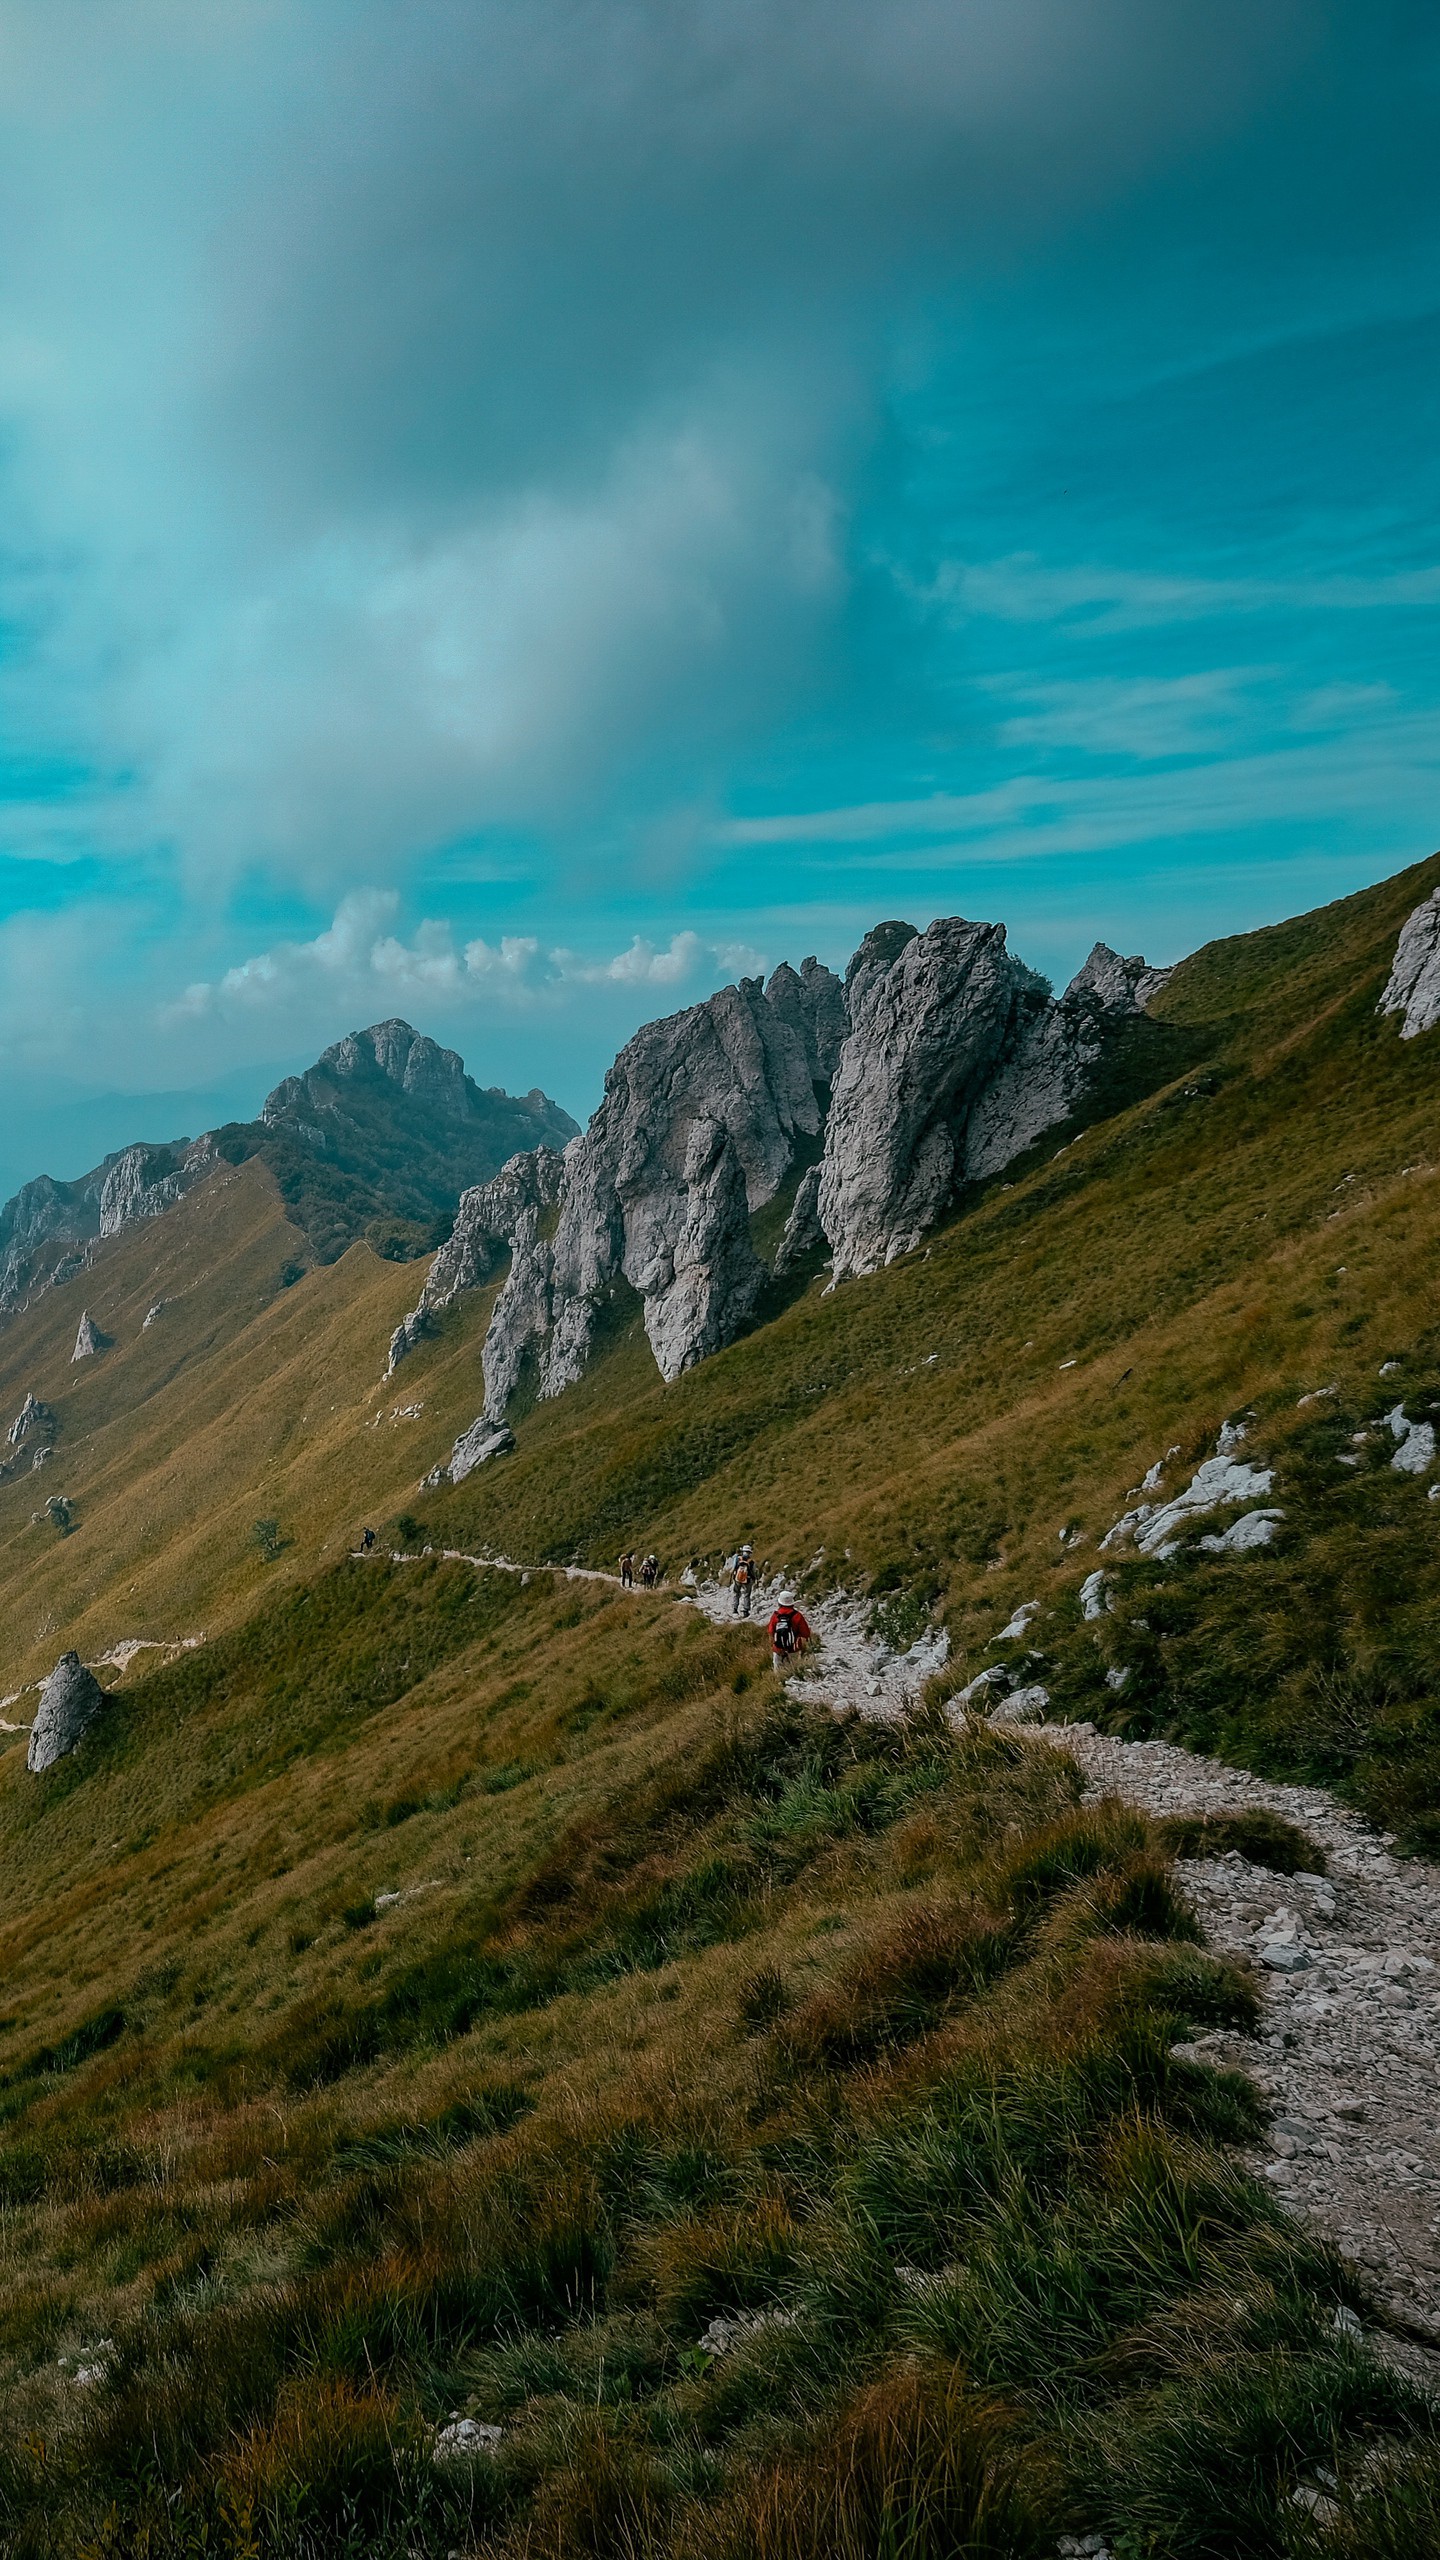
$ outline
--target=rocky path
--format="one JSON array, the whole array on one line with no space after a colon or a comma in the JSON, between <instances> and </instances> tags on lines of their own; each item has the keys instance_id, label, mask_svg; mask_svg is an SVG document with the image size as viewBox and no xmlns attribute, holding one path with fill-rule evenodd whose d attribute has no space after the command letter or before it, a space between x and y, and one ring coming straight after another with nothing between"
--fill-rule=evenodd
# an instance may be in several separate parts
<instances>
[{"instance_id":1,"label":"rocky path","mask_svg":"<svg viewBox=\"0 0 1440 2560\"><path fill-rule=\"evenodd\" d=\"M1325 1873L1280 1877L1233 1854L1211 1860L1182 1860L1177 1867L1212 1946L1252 1963L1263 1994L1260 2042L1220 2032L1184 2050L1247 2071L1275 2109L1265 2151L1255 2163L1290 2208L1331 2237L1366 2273L1393 2319L1440 2348L1440 1871L1390 1854L1389 1840L1319 1790L1271 1783L1162 1743L1126 1743L1080 1726L1046 1726L1037 1736L1074 1754L1085 1772L1087 1801L1115 1795L1158 1815L1268 1809L1299 1825L1323 1855Z\"/></svg>"},{"instance_id":2,"label":"rocky path","mask_svg":"<svg viewBox=\"0 0 1440 2560\"><path fill-rule=\"evenodd\" d=\"M1265 2147L1253 2162L1288 2208L1331 2237L1366 2273L1389 2316L1411 2342L1412 2371L1440 2383L1440 1870L1391 1855L1391 1841L1319 1790L1272 1783L1163 1743L1129 1743L1082 1725L1030 1725L1016 1737L1069 1751L1083 1767L1086 1802L1115 1796L1155 1815L1269 1810L1298 1825L1317 1846L1324 1870L1284 1878L1235 1854L1177 1864L1210 1944L1251 1964L1263 1997L1259 2040L1214 2033L1184 2051L1246 2071L1274 2108ZM903 1715L946 1655L943 1633L897 1655L868 1634L866 1604L840 1592L805 1606L820 1643L814 1664L787 1684L796 1696L886 1719ZM729 1590L713 1583L677 1593L718 1624L732 1619ZM618 1577L580 1566L527 1568L493 1555L463 1561L514 1572L550 1571L618 1586ZM752 1617L763 1626L780 1585L756 1591Z\"/></svg>"}]
</instances>

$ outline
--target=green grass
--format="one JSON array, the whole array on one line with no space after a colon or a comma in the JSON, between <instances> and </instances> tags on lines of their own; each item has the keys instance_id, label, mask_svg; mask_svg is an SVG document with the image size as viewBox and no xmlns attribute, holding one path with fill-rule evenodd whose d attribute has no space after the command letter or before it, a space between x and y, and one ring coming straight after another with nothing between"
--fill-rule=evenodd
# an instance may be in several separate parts
<instances>
[{"instance_id":1,"label":"green grass","mask_svg":"<svg viewBox=\"0 0 1440 2560\"><path fill-rule=\"evenodd\" d=\"M1196 955L1139 1027L1091 1124L973 1197L925 1249L832 1295L802 1272L732 1349L664 1389L623 1291L592 1373L566 1398L517 1414L519 1453L446 1492L415 1487L478 1405L482 1292L380 1387L387 1334L419 1284L398 1227L316 1270L264 1167L229 1169L0 1335L0 1394L41 1394L62 1420L46 1485L73 1498L74 1533L56 1539L26 1475L0 1485L6 1687L46 1670L61 1646L206 1631L198 1650L136 1660L81 1754L37 1782L10 1736L0 1778L0 2545L17 2560L427 2557L823 2560L1053 2552L1059 2532L1106 2529L1123 2560L1408 2556L1440 2539L1435 2419L1333 2315L1379 2319L1352 2270L1290 2223L1236 2157L1264 2122L1253 2085L1172 2051L1201 2028L1254 2024L1252 1982L1200 1946L1171 1861L1231 1849L1284 1874L1322 1861L1283 1823L1153 1824L1115 1807L1082 1808L1066 1757L984 1729L957 1740L936 1709L899 1732L796 1709L771 1684L760 1628L717 1628L668 1599L445 1561L347 1557L366 1519L416 1545L609 1564L622 1543L715 1556L743 1535L812 1590L844 1581L896 1647L944 1617L953 1654L936 1694L1007 1656L1068 1712L1335 1787L1419 1847L1440 1823L1440 1567L1427 1483L1395 1474L1383 1412L1440 1405L1433 1048L1373 1016L1399 922L1440 873L1434 863L1339 907ZM1271 1550L1151 1562L1097 1545L1151 1462L1178 1443L1167 1492L1252 1408L1247 1455L1273 1465L1284 1524ZM498 2456L436 2466L432 2431L456 2410L504 2430ZM70 1369L82 1301L115 1348ZM1317 2525L1293 2492L1333 2474L1338 2515ZM1115 1606L1086 1621L1077 1590L1099 1559ZM995 1641L1018 1600L1041 1603L1021 1644ZM726 2354L702 2344L711 2319L745 2317Z\"/></svg>"}]
</instances>

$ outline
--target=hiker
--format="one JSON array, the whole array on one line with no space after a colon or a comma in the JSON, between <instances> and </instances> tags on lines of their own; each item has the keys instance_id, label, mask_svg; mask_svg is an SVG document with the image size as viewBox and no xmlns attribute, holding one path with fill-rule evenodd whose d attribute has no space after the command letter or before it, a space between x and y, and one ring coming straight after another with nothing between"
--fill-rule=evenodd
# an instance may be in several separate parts
<instances>
[{"instance_id":1,"label":"hiker","mask_svg":"<svg viewBox=\"0 0 1440 2560\"><path fill-rule=\"evenodd\" d=\"M654 1589L659 1579L659 1558L653 1551L646 1554L640 1569L640 1582L645 1589Z\"/></svg>"},{"instance_id":2,"label":"hiker","mask_svg":"<svg viewBox=\"0 0 1440 2560\"><path fill-rule=\"evenodd\" d=\"M732 1568L732 1616L750 1617L752 1595L757 1576L752 1547L747 1543L740 1547Z\"/></svg>"},{"instance_id":3,"label":"hiker","mask_svg":"<svg viewBox=\"0 0 1440 2560\"><path fill-rule=\"evenodd\" d=\"M782 1677L812 1640L812 1631L798 1607L796 1591L788 1587L781 1591L778 1603L770 1618L768 1628L772 1650L772 1663L777 1676Z\"/></svg>"},{"instance_id":4,"label":"hiker","mask_svg":"<svg viewBox=\"0 0 1440 2560\"><path fill-rule=\"evenodd\" d=\"M376 1534L372 1527L367 1526L363 1532L362 1541L362 1551L368 1555L373 1551L376 1543Z\"/></svg>"},{"instance_id":5,"label":"hiker","mask_svg":"<svg viewBox=\"0 0 1440 2560\"><path fill-rule=\"evenodd\" d=\"M635 1559L633 1551L627 1550L621 1554L618 1560L621 1585L625 1589L633 1589Z\"/></svg>"}]
</instances>

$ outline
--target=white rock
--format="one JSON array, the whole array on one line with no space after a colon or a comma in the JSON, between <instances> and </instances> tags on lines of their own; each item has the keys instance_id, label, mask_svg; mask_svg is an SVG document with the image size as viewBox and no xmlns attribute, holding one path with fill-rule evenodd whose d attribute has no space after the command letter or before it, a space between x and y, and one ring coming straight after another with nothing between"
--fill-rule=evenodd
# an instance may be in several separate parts
<instances>
[{"instance_id":1,"label":"white rock","mask_svg":"<svg viewBox=\"0 0 1440 2560\"><path fill-rule=\"evenodd\" d=\"M1080 1588L1079 1596L1083 1618L1088 1621L1099 1619L1112 1605L1113 1584L1102 1568L1097 1568L1086 1577Z\"/></svg>"},{"instance_id":2,"label":"white rock","mask_svg":"<svg viewBox=\"0 0 1440 2560\"><path fill-rule=\"evenodd\" d=\"M1198 1542L1201 1550L1220 1554L1246 1554L1273 1542L1275 1526L1286 1517L1281 1508L1248 1512L1236 1521L1223 1533L1202 1536Z\"/></svg>"},{"instance_id":3,"label":"white rock","mask_svg":"<svg viewBox=\"0 0 1440 2560\"><path fill-rule=\"evenodd\" d=\"M991 1641L997 1643L1018 1639L1024 1635L1032 1619L1040 1613L1040 1602L1032 1600L1019 1605L1009 1621Z\"/></svg>"},{"instance_id":4,"label":"white rock","mask_svg":"<svg viewBox=\"0 0 1440 2560\"><path fill-rule=\"evenodd\" d=\"M993 1726L1018 1725L1038 1722L1044 1719L1049 1707L1049 1692L1043 1685L1034 1684L1013 1690L990 1712L987 1720Z\"/></svg>"},{"instance_id":5,"label":"white rock","mask_svg":"<svg viewBox=\"0 0 1440 2560\"><path fill-rule=\"evenodd\" d=\"M1201 1464L1187 1489L1164 1506L1141 1505L1124 1515L1099 1542L1105 1550L1132 1536L1141 1553L1158 1556L1174 1550L1167 1543L1174 1533L1213 1509L1248 1501L1271 1491L1274 1473L1219 1454Z\"/></svg>"},{"instance_id":6,"label":"white rock","mask_svg":"<svg viewBox=\"0 0 1440 2560\"><path fill-rule=\"evenodd\" d=\"M1392 1470L1417 1475L1425 1473L1434 1464L1436 1451L1435 1431L1431 1423L1414 1421L1406 1418L1403 1405L1397 1405L1386 1418L1393 1435L1399 1444L1391 1460Z\"/></svg>"},{"instance_id":7,"label":"white rock","mask_svg":"<svg viewBox=\"0 0 1440 2560\"><path fill-rule=\"evenodd\" d=\"M1440 888L1410 914L1400 932L1390 976L1377 1008L1382 1016L1401 1014L1401 1039L1410 1039L1431 1028L1440 1017Z\"/></svg>"},{"instance_id":8,"label":"white rock","mask_svg":"<svg viewBox=\"0 0 1440 2560\"><path fill-rule=\"evenodd\" d=\"M493 2458L504 2440L501 2426L473 2420L467 2417L454 2416L436 2432L432 2454L433 2462L443 2465L481 2458Z\"/></svg>"},{"instance_id":9,"label":"white rock","mask_svg":"<svg viewBox=\"0 0 1440 2560\"><path fill-rule=\"evenodd\" d=\"M492 1422L483 1414L455 1442L448 1468L448 1479L453 1484L458 1484L477 1468L495 1456L513 1451L515 1444L514 1435L505 1424Z\"/></svg>"},{"instance_id":10,"label":"white rock","mask_svg":"<svg viewBox=\"0 0 1440 2560\"><path fill-rule=\"evenodd\" d=\"M39 1705L27 1749L27 1768L33 1773L40 1773L74 1750L104 1705L104 1695L97 1680L73 1649L62 1656L42 1686Z\"/></svg>"}]
</instances>

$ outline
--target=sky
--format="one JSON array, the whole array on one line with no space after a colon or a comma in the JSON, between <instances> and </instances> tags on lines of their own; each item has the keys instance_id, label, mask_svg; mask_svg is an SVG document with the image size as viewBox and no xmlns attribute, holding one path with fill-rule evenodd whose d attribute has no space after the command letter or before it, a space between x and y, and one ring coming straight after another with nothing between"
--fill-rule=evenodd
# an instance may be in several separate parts
<instances>
[{"instance_id":1,"label":"sky","mask_svg":"<svg viewBox=\"0 0 1440 2560\"><path fill-rule=\"evenodd\" d=\"M254 1111L267 1086L348 1029L397 1012L459 1048L481 1083L541 1084L583 1119L628 1031L740 973L813 952L838 965L879 918L1002 917L1019 953L1062 983L1098 936L1159 961L1383 878L1440 842L1440 16L1405 0L585 0L0 0L0 1195L39 1170L73 1176L108 1148Z\"/></svg>"}]
</instances>

